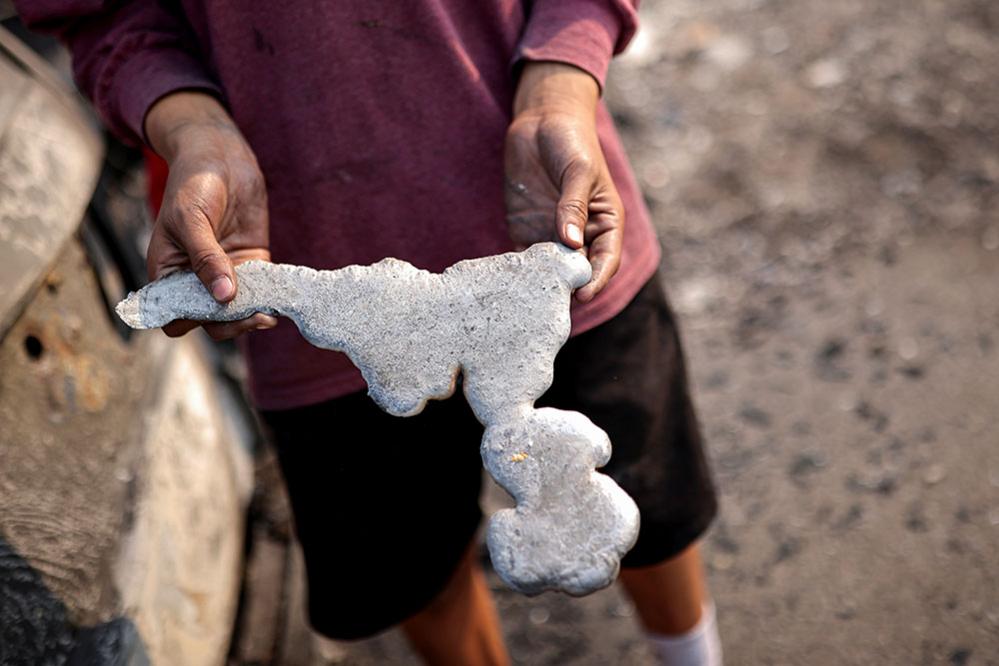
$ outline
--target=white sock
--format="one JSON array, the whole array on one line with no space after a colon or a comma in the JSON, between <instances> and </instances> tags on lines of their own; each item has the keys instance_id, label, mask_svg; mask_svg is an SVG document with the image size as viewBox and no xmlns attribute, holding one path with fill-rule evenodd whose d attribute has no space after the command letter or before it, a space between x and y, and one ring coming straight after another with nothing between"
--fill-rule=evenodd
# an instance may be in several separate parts
<instances>
[{"instance_id":1,"label":"white sock","mask_svg":"<svg viewBox=\"0 0 999 666\"><path fill-rule=\"evenodd\" d=\"M686 633L678 635L667 635L649 632L647 634L657 664L661 666L722 666L722 648L717 627L714 603L709 603L704 607L701 618L697 624Z\"/></svg>"}]
</instances>

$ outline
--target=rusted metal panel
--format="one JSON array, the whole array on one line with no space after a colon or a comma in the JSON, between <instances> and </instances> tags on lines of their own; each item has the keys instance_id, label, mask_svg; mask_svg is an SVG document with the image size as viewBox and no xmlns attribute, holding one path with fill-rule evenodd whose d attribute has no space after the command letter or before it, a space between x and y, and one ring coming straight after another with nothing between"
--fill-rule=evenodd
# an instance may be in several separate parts
<instances>
[{"instance_id":1,"label":"rusted metal panel","mask_svg":"<svg viewBox=\"0 0 999 666\"><path fill-rule=\"evenodd\" d=\"M116 593L107 575L113 564L117 546L129 524L138 482L135 475L140 453L134 443L141 439L141 415L155 382L164 351L155 344L128 345L114 332L90 266L79 244L73 242L59 256L59 268L51 272L0 347L0 530L23 557L29 560L68 608L71 619L82 625L107 620L115 613Z\"/></svg>"},{"instance_id":2,"label":"rusted metal panel","mask_svg":"<svg viewBox=\"0 0 999 666\"><path fill-rule=\"evenodd\" d=\"M62 623L73 639L63 654L88 648L81 637L103 640L102 626L133 642L117 644L118 654L139 653L154 663L222 664L235 618L240 583L244 515L251 488L250 449L234 435L218 398L218 383L196 338L172 342L157 332L122 338L115 330L92 267L78 240L72 241L59 256L57 263L0 346L0 537L17 557L3 560L22 564L14 571L0 562L0 580L5 584L20 577L25 565L40 583L12 615L30 636L51 635ZM0 633L14 629L6 619ZM29 649L30 642L8 648Z\"/></svg>"}]
</instances>

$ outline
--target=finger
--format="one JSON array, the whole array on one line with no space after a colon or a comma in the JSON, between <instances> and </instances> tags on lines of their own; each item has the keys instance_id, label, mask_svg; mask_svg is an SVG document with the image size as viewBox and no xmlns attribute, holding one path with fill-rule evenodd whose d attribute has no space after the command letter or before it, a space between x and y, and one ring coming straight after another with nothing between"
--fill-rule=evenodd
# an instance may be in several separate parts
<instances>
[{"instance_id":1,"label":"finger","mask_svg":"<svg viewBox=\"0 0 999 666\"><path fill-rule=\"evenodd\" d=\"M169 337L176 338L184 335L200 325L199 322L190 320L175 320L162 327L163 332Z\"/></svg>"},{"instance_id":2,"label":"finger","mask_svg":"<svg viewBox=\"0 0 999 666\"><path fill-rule=\"evenodd\" d=\"M149 281L154 281L180 269L187 264L187 255L170 240L159 224L153 230L147 250L147 275Z\"/></svg>"},{"instance_id":3,"label":"finger","mask_svg":"<svg viewBox=\"0 0 999 666\"><path fill-rule=\"evenodd\" d=\"M617 271L620 265L623 234L620 228L614 228L603 233L592 240L589 249L588 256L592 269L592 276L590 281L576 292L576 298L581 302L588 302L601 292Z\"/></svg>"},{"instance_id":4,"label":"finger","mask_svg":"<svg viewBox=\"0 0 999 666\"><path fill-rule=\"evenodd\" d=\"M275 327L278 322L275 317L261 313L257 313L248 318L232 322L219 322L205 323L203 326L206 332L212 339L219 341L231 339L248 332L256 330L265 330Z\"/></svg>"},{"instance_id":5,"label":"finger","mask_svg":"<svg viewBox=\"0 0 999 666\"><path fill-rule=\"evenodd\" d=\"M236 295L236 278L231 261L217 240L212 226L206 214L200 208L196 208L175 226L174 230L179 243L188 256L192 268L200 280L219 303L231 301Z\"/></svg>"},{"instance_id":6,"label":"finger","mask_svg":"<svg viewBox=\"0 0 999 666\"><path fill-rule=\"evenodd\" d=\"M576 249L583 247L586 223L589 216L589 205L593 182L593 178L585 167L581 166L568 168L563 179L561 191L556 209L556 226L561 242L570 247Z\"/></svg>"}]
</instances>

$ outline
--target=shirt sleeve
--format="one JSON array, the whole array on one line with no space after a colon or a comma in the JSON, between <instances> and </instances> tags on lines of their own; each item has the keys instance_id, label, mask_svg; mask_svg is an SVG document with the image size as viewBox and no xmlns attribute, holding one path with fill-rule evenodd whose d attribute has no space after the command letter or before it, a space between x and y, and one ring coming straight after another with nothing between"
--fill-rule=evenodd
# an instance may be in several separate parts
<instances>
[{"instance_id":1,"label":"shirt sleeve","mask_svg":"<svg viewBox=\"0 0 999 666\"><path fill-rule=\"evenodd\" d=\"M17 0L15 4L28 28L55 34L67 45L72 56L74 77L78 87L93 103L99 114L116 134L134 143L144 142L143 122L147 111L160 97L178 90L203 90L223 100L222 89L211 75L200 54L192 30L185 20L159 0L135 0L128 2L116 2L112 0Z\"/></svg>"},{"instance_id":2,"label":"shirt sleeve","mask_svg":"<svg viewBox=\"0 0 999 666\"><path fill-rule=\"evenodd\" d=\"M514 60L515 67L523 61L555 61L571 64L590 73L603 88L609 64L612 56L623 51L637 30L637 1L615 0L535 0L530 7L525 26Z\"/></svg>"}]
</instances>

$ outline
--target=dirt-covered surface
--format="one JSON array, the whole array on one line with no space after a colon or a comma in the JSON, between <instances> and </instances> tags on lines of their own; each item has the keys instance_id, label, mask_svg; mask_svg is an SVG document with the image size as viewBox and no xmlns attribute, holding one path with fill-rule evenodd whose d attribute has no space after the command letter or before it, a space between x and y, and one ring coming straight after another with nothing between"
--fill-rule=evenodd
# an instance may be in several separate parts
<instances>
[{"instance_id":1,"label":"dirt-covered surface","mask_svg":"<svg viewBox=\"0 0 999 666\"><path fill-rule=\"evenodd\" d=\"M697 399L722 495L722 514L707 539L706 556L729 664L999 664L999 5L993 0L673 0L644 4L644 31L630 53L616 63L607 92L666 247L666 283L684 328ZM528 600L505 590L493 580L514 661L525 664L649 664L632 609L615 588L578 601L551 594ZM413 657L395 632L383 637L331 651L343 664L412 663Z\"/></svg>"}]
</instances>

